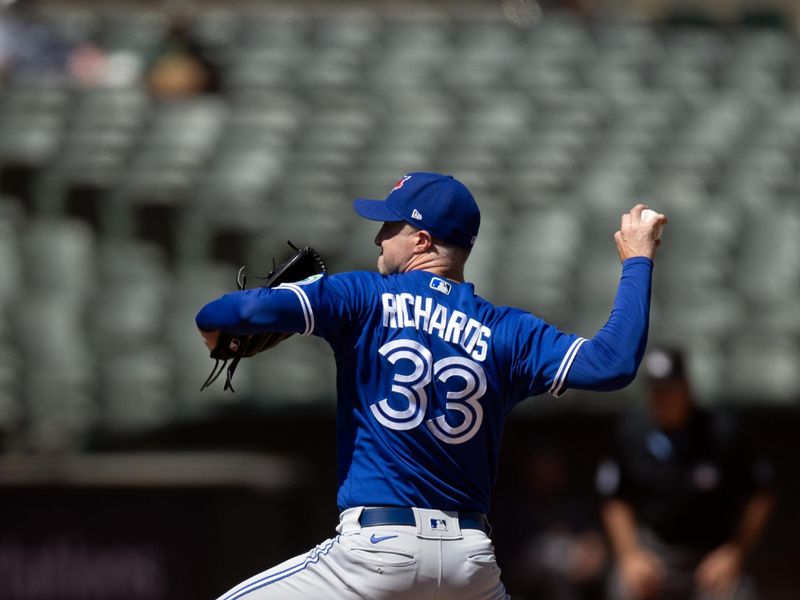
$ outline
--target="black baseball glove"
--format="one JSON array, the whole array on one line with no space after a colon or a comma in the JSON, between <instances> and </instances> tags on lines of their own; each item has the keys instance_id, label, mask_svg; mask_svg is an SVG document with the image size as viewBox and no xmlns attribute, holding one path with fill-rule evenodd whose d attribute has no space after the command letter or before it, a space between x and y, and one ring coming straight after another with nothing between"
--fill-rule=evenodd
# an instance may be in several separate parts
<instances>
[{"instance_id":1,"label":"black baseball glove","mask_svg":"<svg viewBox=\"0 0 800 600\"><path fill-rule=\"evenodd\" d=\"M236 335L222 332L216 346L210 353L210 357L215 360L214 367L201 388L202 391L216 381L229 361L231 362L227 369L227 374L224 390L235 391L232 385L232 378L241 359L252 356L276 346L293 334L284 332L267 332L248 336ZM274 288L283 283L297 282L314 275L326 273L326 267L319 253L307 246L300 250L288 241L289 246L296 252L289 259L277 266L273 263L273 268L265 278L262 287ZM245 289L246 277L242 266L237 275L237 285L239 290Z\"/></svg>"}]
</instances>

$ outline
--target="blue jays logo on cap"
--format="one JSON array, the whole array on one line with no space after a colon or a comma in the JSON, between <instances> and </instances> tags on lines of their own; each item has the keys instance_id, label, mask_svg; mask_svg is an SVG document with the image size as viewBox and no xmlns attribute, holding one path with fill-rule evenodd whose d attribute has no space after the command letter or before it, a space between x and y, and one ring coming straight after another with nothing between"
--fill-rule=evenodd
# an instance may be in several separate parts
<instances>
[{"instance_id":1,"label":"blue jays logo on cap","mask_svg":"<svg viewBox=\"0 0 800 600\"><path fill-rule=\"evenodd\" d=\"M406 181L411 177L410 175L406 175L398 181L392 189L391 192L396 191L396 190L401 188Z\"/></svg>"},{"instance_id":2,"label":"blue jays logo on cap","mask_svg":"<svg viewBox=\"0 0 800 600\"><path fill-rule=\"evenodd\" d=\"M414 172L406 175L396 183L385 200L358 199L354 200L354 209L359 215L370 220L395 222L404 221L414 226L428 231L435 237L458 246L469 249L473 246L477 237L480 224L480 211L472 195L466 187L452 176L425 172Z\"/></svg>"}]
</instances>

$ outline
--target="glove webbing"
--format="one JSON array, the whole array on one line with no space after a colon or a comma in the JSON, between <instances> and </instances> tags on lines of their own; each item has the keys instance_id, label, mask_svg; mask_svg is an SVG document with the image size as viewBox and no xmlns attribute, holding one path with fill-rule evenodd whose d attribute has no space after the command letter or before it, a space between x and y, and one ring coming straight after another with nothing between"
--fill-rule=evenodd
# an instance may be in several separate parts
<instances>
[{"instance_id":1,"label":"glove webbing","mask_svg":"<svg viewBox=\"0 0 800 600\"><path fill-rule=\"evenodd\" d=\"M218 379L228 362L228 359L221 360L219 359L215 359L214 367L202 386L200 391L202 391L212 384ZM232 377L242 357L241 355L236 355L227 369L226 381L222 391L230 390L234 394L235 390L232 385Z\"/></svg>"},{"instance_id":2,"label":"glove webbing","mask_svg":"<svg viewBox=\"0 0 800 600\"><path fill-rule=\"evenodd\" d=\"M221 360L217 358L211 372L203 384L200 391L204 390L216 381L226 366L228 359ZM235 393L232 383L232 377L242 356L241 345L240 352L233 360L227 370L226 381L222 391L230 390L233 393ZM239 269L236 280L239 292L245 289L247 280L244 265ZM273 268L274 270L275 260L273 257ZM292 247L294 246L289 242Z\"/></svg>"},{"instance_id":3,"label":"glove webbing","mask_svg":"<svg viewBox=\"0 0 800 600\"><path fill-rule=\"evenodd\" d=\"M223 390L235 393L232 383L232 378L240 361L244 356L251 341L248 336L245 343L237 339L238 345L235 355L227 369L226 380ZM216 358L211 372L201 387L201 392L217 380L228 363L229 358L222 359ZM283 270L292 264L294 257L278 267L273 256L273 269L265 278L259 278L267 281L265 287L271 287L275 285L275 280L283 275ZM316 265L316 272L323 273L327 271L326 266L321 256L313 249L306 247L305 251L311 255ZM239 270L236 278L238 290L245 289L247 280L244 265ZM289 240L288 244L297 254L301 251Z\"/></svg>"}]
</instances>

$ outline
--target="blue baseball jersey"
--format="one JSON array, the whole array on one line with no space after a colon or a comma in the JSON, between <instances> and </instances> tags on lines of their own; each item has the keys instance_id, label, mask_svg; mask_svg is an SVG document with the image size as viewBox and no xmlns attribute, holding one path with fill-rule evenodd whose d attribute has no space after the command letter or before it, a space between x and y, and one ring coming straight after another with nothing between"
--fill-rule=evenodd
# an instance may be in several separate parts
<instances>
[{"instance_id":1,"label":"blue baseball jersey","mask_svg":"<svg viewBox=\"0 0 800 600\"><path fill-rule=\"evenodd\" d=\"M197 325L204 330L218 329L241 334L267 330L290 331L323 337L334 350L337 369L338 504L341 510L356 506L411 506L449 510L488 512L504 423L509 412L522 399L545 392L558 396L565 391L573 362L586 339L562 332L526 311L494 305L477 295L471 283L455 283L423 270L388 276L365 271L312 277L302 282L229 294L206 306L197 316ZM603 390L604 380L584 357L581 386ZM646 267L646 306L649 302L649 276L652 263L645 259ZM634 316L634 329L647 321L645 313ZM634 277L634 283L644 281L644 275Z\"/></svg>"}]
</instances>

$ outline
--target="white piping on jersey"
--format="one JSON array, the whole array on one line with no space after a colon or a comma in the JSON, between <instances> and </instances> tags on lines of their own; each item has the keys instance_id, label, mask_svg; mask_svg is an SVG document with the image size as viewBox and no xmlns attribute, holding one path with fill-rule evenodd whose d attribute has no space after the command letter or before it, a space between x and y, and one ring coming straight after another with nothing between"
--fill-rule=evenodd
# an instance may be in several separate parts
<instances>
[{"instance_id":1,"label":"white piping on jersey","mask_svg":"<svg viewBox=\"0 0 800 600\"><path fill-rule=\"evenodd\" d=\"M301 287L290 283L279 284L275 289L287 289L295 293L300 302L304 317L306 326L306 328L302 335L309 335L313 332L315 323L314 320L314 316L309 299L304 291Z\"/></svg>"},{"instance_id":2,"label":"white piping on jersey","mask_svg":"<svg viewBox=\"0 0 800 600\"><path fill-rule=\"evenodd\" d=\"M555 377L549 393L555 397L560 397L566 391L563 388L567 375L581 345L588 340L579 336L572 344L564 356Z\"/></svg>"}]
</instances>

